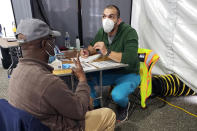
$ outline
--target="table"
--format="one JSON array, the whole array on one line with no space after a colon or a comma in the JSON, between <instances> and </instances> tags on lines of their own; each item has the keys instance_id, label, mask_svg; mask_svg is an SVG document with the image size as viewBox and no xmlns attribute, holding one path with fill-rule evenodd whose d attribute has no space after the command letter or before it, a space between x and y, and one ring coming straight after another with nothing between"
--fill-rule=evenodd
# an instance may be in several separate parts
<instances>
[{"instance_id":1,"label":"table","mask_svg":"<svg viewBox=\"0 0 197 131\"><path fill-rule=\"evenodd\" d=\"M11 64L9 68L8 69L8 78L11 74L13 69L14 64L14 60L13 56L16 54L18 59L20 57L22 56L22 53L18 42L14 41L16 42L8 42L6 38L0 38L0 47L3 48L9 48L9 53L11 57Z\"/></svg>"},{"instance_id":2,"label":"table","mask_svg":"<svg viewBox=\"0 0 197 131\"><path fill-rule=\"evenodd\" d=\"M92 70L83 71L86 73L90 72L94 72L99 71L100 73L99 78L100 92L100 96L97 98L95 99L100 99L101 101L101 107L103 107L103 91L102 78L102 74L104 70L114 69L118 68L127 67L128 65L129 64L117 63L117 64L112 66L100 67L102 68L97 67L94 69L90 69ZM59 70L54 70L53 73L54 74L58 76L71 76L71 81L72 91L73 89L73 84L74 86L73 79L72 70L70 69L63 69ZM99 63L99 62L108 61L111 59L104 57L102 57L92 63L96 62ZM65 63L73 63L69 61L70 62L66 61L68 62L62 62ZM116 63L115 61L114 63Z\"/></svg>"},{"instance_id":3,"label":"table","mask_svg":"<svg viewBox=\"0 0 197 131\"><path fill-rule=\"evenodd\" d=\"M19 45L19 43L17 42L8 42L6 38L0 38L0 47L3 48L7 48L18 47Z\"/></svg>"}]
</instances>

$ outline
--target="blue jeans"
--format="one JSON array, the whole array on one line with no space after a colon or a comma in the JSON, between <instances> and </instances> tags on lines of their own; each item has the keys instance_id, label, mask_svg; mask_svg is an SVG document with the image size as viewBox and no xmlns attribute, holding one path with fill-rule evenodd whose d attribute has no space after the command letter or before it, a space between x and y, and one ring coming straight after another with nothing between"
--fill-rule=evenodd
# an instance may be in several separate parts
<instances>
[{"instance_id":1,"label":"blue jeans","mask_svg":"<svg viewBox=\"0 0 197 131\"><path fill-rule=\"evenodd\" d=\"M122 107L126 107L128 103L129 99L128 98L129 94L131 94L137 88L140 83L140 75L134 73L128 74L123 74L117 73L112 70L106 70L108 71L103 71L103 77L102 81L103 86L111 85L115 84L115 86L111 93L113 101L117 103L118 105ZM94 87L95 85L99 85L99 72L95 72L91 73L87 73L88 83L91 89L91 94L90 94L92 98L95 98L99 96L96 96L96 93ZM98 106L99 105L98 101L95 101L94 104L94 106Z\"/></svg>"}]
</instances>

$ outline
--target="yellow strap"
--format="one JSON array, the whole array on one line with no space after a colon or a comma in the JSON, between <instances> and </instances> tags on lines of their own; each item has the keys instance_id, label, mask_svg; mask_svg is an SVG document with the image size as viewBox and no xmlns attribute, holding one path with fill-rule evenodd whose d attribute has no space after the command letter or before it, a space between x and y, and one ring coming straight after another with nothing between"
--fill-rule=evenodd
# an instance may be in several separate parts
<instances>
[{"instance_id":1,"label":"yellow strap","mask_svg":"<svg viewBox=\"0 0 197 131\"><path fill-rule=\"evenodd\" d=\"M142 53L149 53L151 50L150 49L138 48L138 52L139 54Z\"/></svg>"}]
</instances>

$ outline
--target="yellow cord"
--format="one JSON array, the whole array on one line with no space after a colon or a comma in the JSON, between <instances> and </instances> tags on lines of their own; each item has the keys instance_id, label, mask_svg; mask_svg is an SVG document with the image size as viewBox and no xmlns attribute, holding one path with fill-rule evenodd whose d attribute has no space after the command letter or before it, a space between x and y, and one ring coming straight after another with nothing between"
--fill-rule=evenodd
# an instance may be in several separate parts
<instances>
[{"instance_id":1,"label":"yellow cord","mask_svg":"<svg viewBox=\"0 0 197 131\"><path fill-rule=\"evenodd\" d=\"M165 102L169 105L179 109L185 112L190 115L195 116L193 117L197 117L197 115L194 114L189 112L190 111L187 111L184 109L178 106L176 106L170 103L159 97L156 97L159 99Z\"/></svg>"}]
</instances>

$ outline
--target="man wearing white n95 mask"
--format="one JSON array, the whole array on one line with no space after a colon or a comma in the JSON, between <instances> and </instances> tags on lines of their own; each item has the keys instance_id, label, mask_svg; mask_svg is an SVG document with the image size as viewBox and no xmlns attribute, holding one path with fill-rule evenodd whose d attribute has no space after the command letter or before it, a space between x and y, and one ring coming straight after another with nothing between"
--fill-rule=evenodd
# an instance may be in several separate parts
<instances>
[{"instance_id":1,"label":"man wearing white n95 mask","mask_svg":"<svg viewBox=\"0 0 197 131\"><path fill-rule=\"evenodd\" d=\"M102 18L102 26L104 27L99 30L94 39L90 44L87 49L80 50L80 55L83 57L87 57L96 53L96 50L100 50L101 54L117 62L125 63L129 65L128 67L124 68L105 71L103 73L103 85L110 85L115 84L115 86L111 93L113 101L117 103L119 106L117 114L117 121L125 121L128 117L128 112L130 105L128 98L129 94L133 92L140 83L139 67L138 50L138 37L136 31L130 25L126 24L121 20L120 16L120 12L117 6L113 5L109 5L105 7ZM94 89L95 83L97 83L99 79L99 73L90 73L86 76L91 77L91 81L88 81L88 83L91 88L91 97L97 97ZM94 106L99 106L99 101L94 101Z\"/></svg>"}]
</instances>

